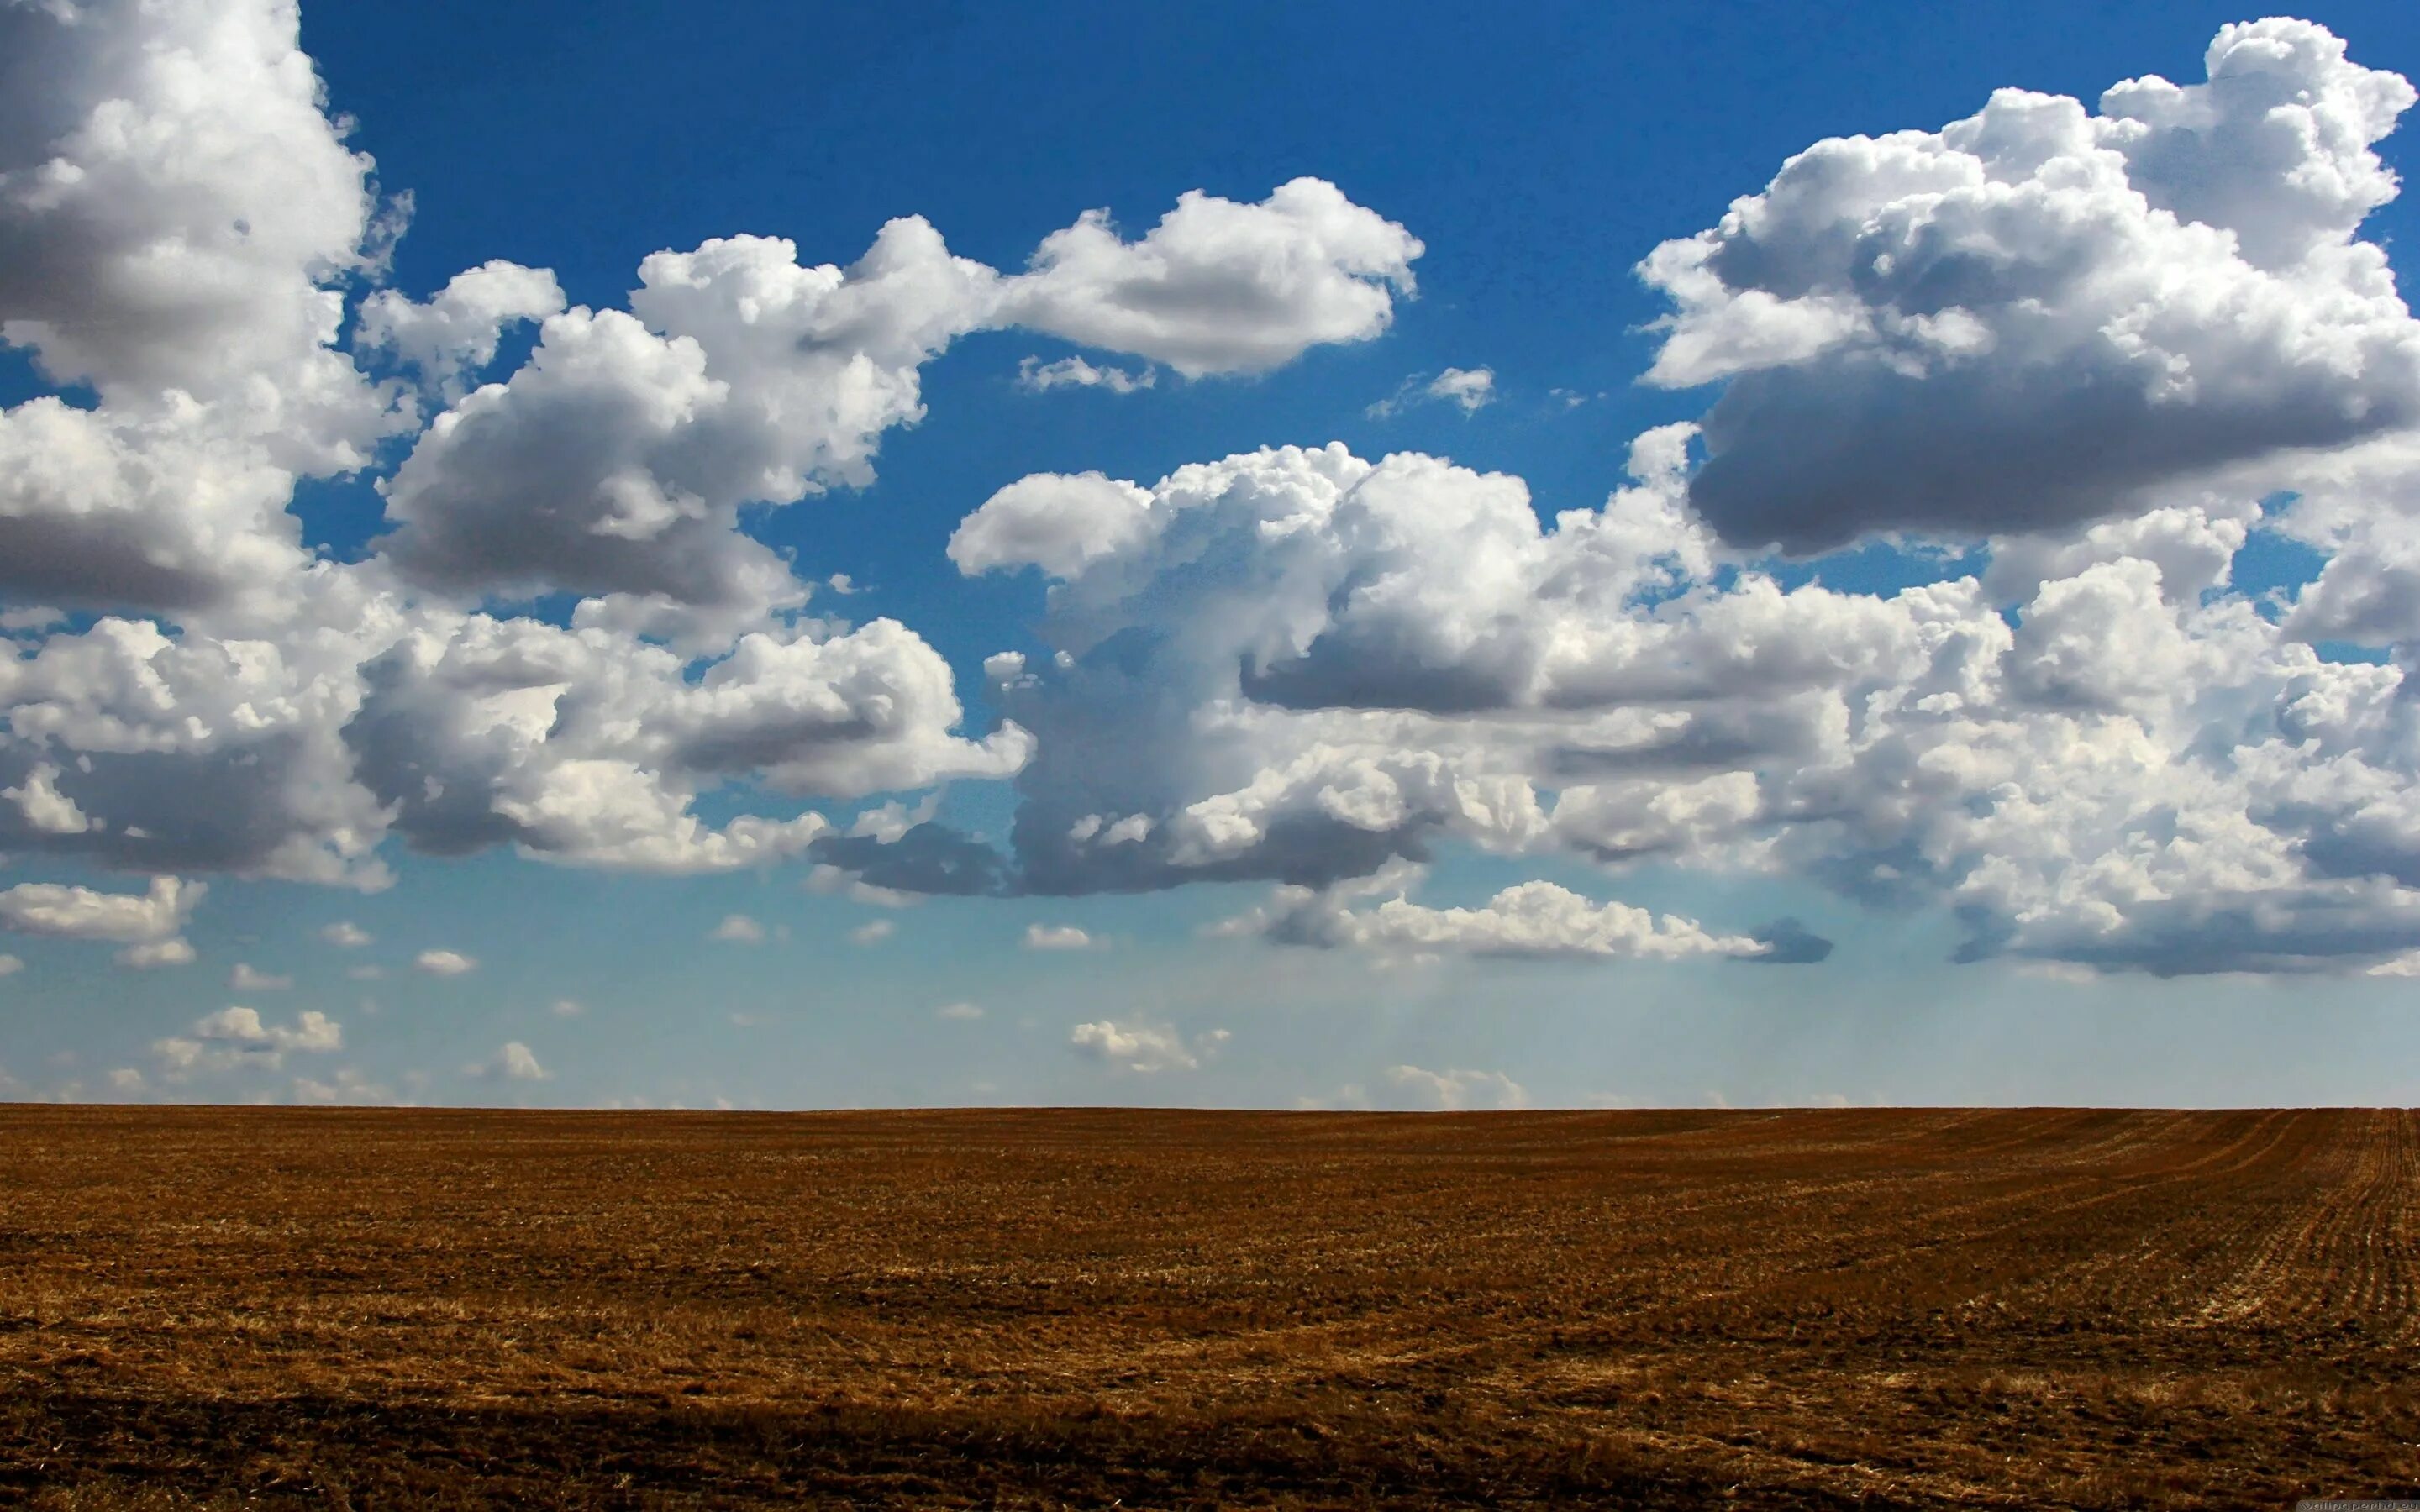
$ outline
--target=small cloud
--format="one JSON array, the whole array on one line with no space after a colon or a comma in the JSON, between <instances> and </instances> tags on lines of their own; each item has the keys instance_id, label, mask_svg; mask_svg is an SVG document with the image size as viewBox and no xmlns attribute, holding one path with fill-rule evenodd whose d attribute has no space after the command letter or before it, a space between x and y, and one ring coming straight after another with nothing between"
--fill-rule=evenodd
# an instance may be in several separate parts
<instances>
[{"instance_id":1,"label":"small cloud","mask_svg":"<svg viewBox=\"0 0 2420 1512\"><path fill-rule=\"evenodd\" d=\"M2093 966L2082 964L2050 960L2024 960L2016 963L2014 969L2018 975L2041 980L2077 986L2089 985L2100 980L2100 974Z\"/></svg>"},{"instance_id":2,"label":"small cloud","mask_svg":"<svg viewBox=\"0 0 2420 1512\"><path fill-rule=\"evenodd\" d=\"M303 1076L292 1078L291 1098L298 1103L331 1104L393 1104L397 1101L390 1088L375 1082L355 1068L340 1068L334 1076L324 1081Z\"/></svg>"},{"instance_id":3,"label":"small cloud","mask_svg":"<svg viewBox=\"0 0 2420 1512\"><path fill-rule=\"evenodd\" d=\"M435 949L422 951L414 959L414 966L424 973L442 978L458 977L475 969L477 963L475 959L452 949Z\"/></svg>"},{"instance_id":4,"label":"small cloud","mask_svg":"<svg viewBox=\"0 0 2420 1512\"><path fill-rule=\"evenodd\" d=\"M1212 1029L1188 1041L1171 1026L1105 1020L1079 1024L1070 1031L1070 1043L1078 1050L1123 1070L1142 1073L1198 1070L1203 1060L1231 1036L1225 1029Z\"/></svg>"},{"instance_id":5,"label":"small cloud","mask_svg":"<svg viewBox=\"0 0 2420 1512\"><path fill-rule=\"evenodd\" d=\"M138 1094L146 1088L146 1078L139 1069L128 1067L112 1070L108 1075L108 1081L113 1090L122 1095Z\"/></svg>"},{"instance_id":6,"label":"small cloud","mask_svg":"<svg viewBox=\"0 0 2420 1512\"><path fill-rule=\"evenodd\" d=\"M230 973L229 987L238 992L271 991L290 989L294 980L289 976L272 975L256 970L247 963L239 962Z\"/></svg>"},{"instance_id":7,"label":"small cloud","mask_svg":"<svg viewBox=\"0 0 2420 1512\"><path fill-rule=\"evenodd\" d=\"M21 958L9 953L0 953L0 978L10 976L23 969L23 964Z\"/></svg>"},{"instance_id":8,"label":"small cloud","mask_svg":"<svg viewBox=\"0 0 2420 1512\"><path fill-rule=\"evenodd\" d=\"M863 882L845 870L827 863L819 863L813 867L801 885L808 891L819 894L844 894L854 902L873 906L899 909L916 906L924 901L920 895Z\"/></svg>"},{"instance_id":9,"label":"small cloud","mask_svg":"<svg viewBox=\"0 0 2420 1512\"><path fill-rule=\"evenodd\" d=\"M481 1079L535 1082L550 1079L551 1073L545 1070L527 1044L515 1041L504 1043L493 1057L465 1068L467 1073Z\"/></svg>"},{"instance_id":10,"label":"small cloud","mask_svg":"<svg viewBox=\"0 0 2420 1512\"><path fill-rule=\"evenodd\" d=\"M937 1016L945 1020L963 1022L970 1022L985 1017L985 1010L971 1002L960 1001L946 1005L936 1011Z\"/></svg>"},{"instance_id":11,"label":"small cloud","mask_svg":"<svg viewBox=\"0 0 2420 1512\"><path fill-rule=\"evenodd\" d=\"M1472 369L1449 367L1424 381L1419 374L1406 378L1389 397L1373 404L1364 410L1368 418L1384 420L1417 405L1429 402L1453 403L1468 416L1496 399L1496 377L1491 368L1482 366Z\"/></svg>"},{"instance_id":12,"label":"small cloud","mask_svg":"<svg viewBox=\"0 0 2420 1512\"><path fill-rule=\"evenodd\" d=\"M760 922L747 915L735 913L727 916L710 932L708 938L716 941L753 945L763 944L767 937L767 932Z\"/></svg>"},{"instance_id":13,"label":"small cloud","mask_svg":"<svg viewBox=\"0 0 2420 1512\"><path fill-rule=\"evenodd\" d=\"M1155 387L1157 370L1148 366L1137 372L1111 365L1095 366L1079 356L1072 356L1044 364L1037 356L1028 356L1019 363L1017 386L1028 393L1044 393L1061 387L1100 388L1121 395Z\"/></svg>"},{"instance_id":14,"label":"small cloud","mask_svg":"<svg viewBox=\"0 0 2420 1512\"><path fill-rule=\"evenodd\" d=\"M197 1019L186 1034L155 1041L152 1049L173 1080L194 1072L224 1071L243 1066L277 1070L287 1052L328 1053L343 1048L341 1026L318 1011L304 1011L290 1026L269 1024L252 1008L237 1004Z\"/></svg>"},{"instance_id":15,"label":"small cloud","mask_svg":"<svg viewBox=\"0 0 2420 1512\"><path fill-rule=\"evenodd\" d=\"M895 924L888 918L878 918L861 925L850 931L850 939L859 946L870 946L889 937L895 932Z\"/></svg>"},{"instance_id":16,"label":"small cloud","mask_svg":"<svg viewBox=\"0 0 2420 1512\"><path fill-rule=\"evenodd\" d=\"M116 959L120 964L135 969L151 969L188 964L196 960L196 952L190 943L180 937L126 947L117 952Z\"/></svg>"},{"instance_id":17,"label":"small cloud","mask_svg":"<svg viewBox=\"0 0 2420 1512\"><path fill-rule=\"evenodd\" d=\"M323 927L317 933L324 942L340 949L357 949L372 943L373 936L350 921L339 921Z\"/></svg>"},{"instance_id":18,"label":"small cloud","mask_svg":"<svg viewBox=\"0 0 2420 1512\"><path fill-rule=\"evenodd\" d=\"M2413 950L2369 967L2366 974L2372 977L2392 978L2420 978L2420 950Z\"/></svg>"},{"instance_id":19,"label":"small cloud","mask_svg":"<svg viewBox=\"0 0 2420 1512\"><path fill-rule=\"evenodd\" d=\"M1076 926L1046 926L1037 922L1028 924L1022 942L1027 949L1059 951L1090 949L1095 945L1095 940L1087 931Z\"/></svg>"},{"instance_id":20,"label":"small cloud","mask_svg":"<svg viewBox=\"0 0 2420 1512\"><path fill-rule=\"evenodd\" d=\"M849 574L835 572L826 579L826 586L834 594L844 596L849 596L860 591Z\"/></svg>"},{"instance_id":21,"label":"small cloud","mask_svg":"<svg viewBox=\"0 0 2420 1512\"><path fill-rule=\"evenodd\" d=\"M1527 1107L1528 1101L1525 1088L1502 1072L1466 1070L1434 1072L1409 1065L1397 1065L1387 1070L1387 1080L1423 1106L1436 1110L1463 1110L1476 1108L1506 1109Z\"/></svg>"},{"instance_id":22,"label":"small cloud","mask_svg":"<svg viewBox=\"0 0 2420 1512\"><path fill-rule=\"evenodd\" d=\"M550 1012L557 1018L567 1019L579 1017L585 1012L584 1006L576 1000L568 998L561 998L554 1001L550 1008Z\"/></svg>"}]
</instances>

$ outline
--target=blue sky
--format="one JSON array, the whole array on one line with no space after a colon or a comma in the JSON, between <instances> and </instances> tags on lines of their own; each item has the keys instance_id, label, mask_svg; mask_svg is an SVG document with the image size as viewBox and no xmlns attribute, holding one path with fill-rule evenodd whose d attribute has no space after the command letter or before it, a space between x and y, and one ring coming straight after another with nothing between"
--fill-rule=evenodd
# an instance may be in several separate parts
<instances>
[{"instance_id":1,"label":"blue sky","mask_svg":"<svg viewBox=\"0 0 2420 1512\"><path fill-rule=\"evenodd\" d=\"M2405 6L2306 7L2313 27L2242 33L2215 86L2204 53L2238 11L2198 6L1661 8L892 7L811 17L789 6L325 6L0 8L23 116L0 122L0 608L18 659L0 702L0 1096L796 1106L985 1103L1371 1105L2410 1102L2420 956L2420 715L2402 684L2420 609L2420 332L2395 290L2415 211L2392 192L2420 31ZM876 286L860 256L902 216L947 240L900 256L920 280ZM855 313L761 313L825 263ZM1114 230L1081 259L1032 260L1096 208ZM1960 129L2007 87L2083 103L2022 105ZM1863 134L1936 132L1893 160ZM2101 93L2154 73L2181 92Z\"/></svg>"}]
</instances>

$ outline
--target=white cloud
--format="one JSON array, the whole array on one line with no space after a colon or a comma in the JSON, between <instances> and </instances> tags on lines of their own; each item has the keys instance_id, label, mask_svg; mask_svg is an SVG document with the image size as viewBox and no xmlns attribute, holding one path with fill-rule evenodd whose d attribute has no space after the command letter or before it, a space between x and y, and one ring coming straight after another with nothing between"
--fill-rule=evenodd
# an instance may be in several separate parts
<instances>
[{"instance_id":1,"label":"white cloud","mask_svg":"<svg viewBox=\"0 0 2420 1512\"><path fill-rule=\"evenodd\" d=\"M950 560L968 575L1032 564L1054 578L1074 579L1094 563L1137 546L1155 534L1160 522L1152 514L1154 496L1135 485L1089 472L1076 475L1033 474L1000 488L955 530L947 548Z\"/></svg>"},{"instance_id":2,"label":"white cloud","mask_svg":"<svg viewBox=\"0 0 2420 1512\"><path fill-rule=\"evenodd\" d=\"M474 958L448 949L430 949L419 952L413 962L415 968L428 975L443 978L458 977L475 969L478 964Z\"/></svg>"},{"instance_id":3,"label":"white cloud","mask_svg":"<svg viewBox=\"0 0 2420 1512\"><path fill-rule=\"evenodd\" d=\"M143 894L124 894L58 884L22 884L0 891L0 928L23 933L121 944L116 959L122 964L139 969L190 964L196 954L179 933L208 888L206 885L168 876L156 876Z\"/></svg>"},{"instance_id":4,"label":"white cloud","mask_svg":"<svg viewBox=\"0 0 2420 1512\"><path fill-rule=\"evenodd\" d=\"M289 1026L266 1023L255 1009L232 1005L197 1020L186 1034L154 1041L152 1051L172 1080L193 1073L254 1068L276 1071L287 1053L330 1054L343 1047L342 1026L318 1011L302 1011Z\"/></svg>"},{"instance_id":5,"label":"white cloud","mask_svg":"<svg viewBox=\"0 0 2420 1512\"><path fill-rule=\"evenodd\" d=\"M1112 393L1125 394L1155 387L1157 370L1148 367L1135 371L1112 365L1095 365L1078 355L1044 363L1038 357L1022 358L1018 368L1017 386L1026 392L1040 393L1061 387L1101 388Z\"/></svg>"},{"instance_id":6,"label":"white cloud","mask_svg":"<svg viewBox=\"0 0 2420 1512\"><path fill-rule=\"evenodd\" d=\"M1425 250L1405 229L1351 202L1328 182L1304 177L1281 185L1257 206L1191 191L1140 241L1123 241L1105 211L1091 212L1041 243L1030 271L1001 285L999 321L1163 363L1186 377L1265 371L1290 363L1313 345L1364 341L1388 329L1395 297L1415 292L1410 264Z\"/></svg>"},{"instance_id":7,"label":"white cloud","mask_svg":"<svg viewBox=\"0 0 2420 1512\"><path fill-rule=\"evenodd\" d=\"M2075 100L2003 88L1975 116L1940 130L1825 140L1792 157L1763 192L1737 200L1716 227L1656 248L1640 272L1675 302L1650 380L1677 387L1729 380L1704 424L1707 461L1691 485L1692 501L1730 541L1812 551L1888 528L1978 533L2051 528L2136 512L2160 486L2406 427L2420 420L2420 339L2380 246L2357 239L2360 222L2397 190L2372 147L2415 98L2404 79L2348 62L2342 43L2317 24L2276 19L2223 28L2206 55L2210 83L2180 86L2152 76L2114 85L2092 113Z\"/></svg>"},{"instance_id":8,"label":"white cloud","mask_svg":"<svg viewBox=\"0 0 2420 1512\"><path fill-rule=\"evenodd\" d=\"M1632 960L1675 960L1696 956L1757 957L1768 952L1766 944L1750 936L1713 934L1692 920L1612 902L1598 903L1553 883L1534 881L1504 888L1480 907L1432 908L1412 903L1403 894L1419 880L1418 869L1398 867L1374 879L1319 891L1304 887L1282 887L1270 906L1229 928L1295 944L1411 953L1448 950L1492 956L1565 956ZM1396 894L1371 907L1352 906L1360 896L1392 887Z\"/></svg>"},{"instance_id":9,"label":"white cloud","mask_svg":"<svg viewBox=\"0 0 2420 1512\"><path fill-rule=\"evenodd\" d=\"M1424 381L1419 375L1405 379L1393 394L1366 408L1365 413L1372 419L1387 419L1416 403L1426 401L1452 403L1468 416L1496 400L1495 375L1491 368L1482 366L1475 369L1447 368Z\"/></svg>"},{"instance_id":10,"label":"white cloud","mask_svg":"<svg viewBox=\"0 0 2420 1512\"><path fill-rule=\"evenodd\" d=\"M151 969L190 964L196 959L196 952L188 941L180 937L126 946L116 952L116 958L121 964L137 969Z\"/></svg>"},{"instance_id":11,"label":"white cloud","mask_svg":"<svg viewBox=\"0 0 2420 1512\"><path fill-rule=\"evenodd\" d=\"M349 921L340 921L322 927L318 933L322 940L340 949L355 949L373 943L373 936Z\"/></svg>"},{"instance_id":12,"label":"white cloud","mask_svg":"<svg viewBox=\"0 0 2420 1512\"><path fill-rule=\"evenodd\" d=\"M229 984L231 990L239 992L255 992L290 989L294 983L291 976L268 974L257 970L246 963L239 962L231 971Z\"/></svg>"},{"instance_id":13,"label":"white cloud","mask_svg":"<svg viewBox=\"0 0 2420 1512\"><path fill-rule=\"evenodd\" d=\"M858 926L851 930L849 935L852 942L860 946L871 946L890 937L896 931L892 920L877 918Z\"/></svg>"},{"instance_id":14,"label":"white cloud","mask_svg":"<svg viewBox=\"0 0 2420 1512\"><path fill-rule=\"evenodd\" d=\"M1091 933L1078 926L1047 926L1036 922L1028 924L1023 936L1024 947L1031 950L1060 951L1091 949L1098 943Z\"/></svg>"},{"instance_id":15,"label":"white cloud","mask_svg":"<svg viewBox=\"0 0 2420 1512\"><path fill-rule=\"evenodd\" d=\"M530 269L499 259L455 275L439 294L424 304L390 289L377 290L363 301L359 316L358 347L385 349L419 372L428 386L452 400L461 397L464 378L484 370L496 357L503 330L517 323L541 321L565 310L566 300L551 270Z\"/></svg>"},{"instance_id":16,"label":"white cloud","mask_svg":"<svg viewBox=\"0 0 2420 1512\"><path fill-rule=\"evenodd\" d=\"M586 1011L584 1006L577 1000L568 998L560 998L551 1004L550 1011L554 1017L566 1019L580 1017Z\"/></svg>"},{"instance_id":17,"label":"white cloud","mask_svg":"<svg viewBox=\"0 0 2420 1512\"><path fill-rule=\"evenodd\" d=\"M1441 1110L1482 1108L1516 1109L1528 1106L1527 1090L1502 1072L1464 1070L1434 1072L1406 1064L1388 1068L1386 1080L1420 1106Z\"/></svg>"},{"instance_id":18,"label":"white cloud","mask_svg":"<svg viewBox=\"0 0 2420 1512\"><path fill-rule=\"evenodd\" d=\"M528 1045L520 1041L507 1041L491 1057L465 1068L467 1073L481 1079L535 1082L551 1079L551 1073L543 1067Z\"/></svg>"},{"instance_id":19,"label":"white cloud","mask_svg":"<svg viewBox=\"0 0 2420 1512\"><path fill-rule=\"evenodd\" d=\"M304 1076L295 1076L290 1083L291 1100L298 1103L328 1105L397 1105L399 1101L390 1088L372 1079L356 1068L340 1068L326 1080Z\"/></svg>"},{"instance_id":20,"label":"white cloud","mask_svg":"<svg viewBox=\"0 0 2420 1512\"><path fill-rule=\"evenodd\" d=\"M1230 1037L1225 1029L1213 1029L1188 1039L1171 1026L1137 1021L1104 1020L1079 1024L1071 1028L1070 1042L1077 1050L1122 1070L1142 1073L1198 1070L1204 1059Z\"/></svg>"},{"instance_id":21,"label":"white cloud","mask_svg":"<svg viewBox=\"0 0 2420 1512\"><path fill-rule=\"evenodd\" d=\"M748 915L733 914L724 917L709 934L710 939L721 942L756 945L764 943L768 933L762 923Z\"/></svg>"},{"instance_id":22,"label":"white cloud","mask_svg":"<svg viewBox=\"0 0 2420 1512\"><path fill-rule=\"evenodd\" d=\"M23 970L24 964L22 959L12 954L0 953L0 979L18 973Z\"/></svg>"}]
</instances>

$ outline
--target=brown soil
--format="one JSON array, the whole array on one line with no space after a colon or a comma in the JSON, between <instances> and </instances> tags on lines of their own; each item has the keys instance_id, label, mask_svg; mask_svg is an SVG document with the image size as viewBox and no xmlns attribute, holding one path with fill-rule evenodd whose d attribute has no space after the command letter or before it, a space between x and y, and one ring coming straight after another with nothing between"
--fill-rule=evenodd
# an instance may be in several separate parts
<instances>
[{"instance_id":1,"label":"brown soil","mask_svg":"<svg viewBox=\"0 0 2420 1512\"><path fill-rule=\"evenodd\" d=\"M780 1116L53 1108L0 1106L0 1500L57 1508L234 1506L1244 1506L2289 1507L2298 1496L2420 1496L2414 1116L2398 1113L1888 1112L1281 1115L1044 1111Z\"/></svg>"}]
</instances>

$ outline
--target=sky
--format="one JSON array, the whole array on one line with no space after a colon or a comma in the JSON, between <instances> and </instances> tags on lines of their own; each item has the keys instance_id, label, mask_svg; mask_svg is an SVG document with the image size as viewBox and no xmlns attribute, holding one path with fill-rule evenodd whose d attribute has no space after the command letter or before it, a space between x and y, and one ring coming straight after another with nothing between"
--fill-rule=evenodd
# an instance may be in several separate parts
<instances>
[{"instance_id":1,"label":"sky","mask_svg":"<svg viewBox=\"0 0 2420 1512\"><path fill-rule=\"evenodd\" d=\"M2331 4L2276 20L2198 5L1725 6L722 7L0 0L0 1098L793 1108L991 1103L1396 1107L2024 1103L2408 1103L2420 1086L2420 331L2401 292L2420 21L2406 5Z\"/></svg>"}]
</instances>

